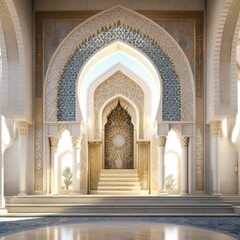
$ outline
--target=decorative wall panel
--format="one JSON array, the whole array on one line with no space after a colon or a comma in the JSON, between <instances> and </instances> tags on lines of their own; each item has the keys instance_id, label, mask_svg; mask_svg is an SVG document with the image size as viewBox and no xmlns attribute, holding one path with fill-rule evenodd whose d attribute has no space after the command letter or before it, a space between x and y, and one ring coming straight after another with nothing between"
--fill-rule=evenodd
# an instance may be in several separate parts
<instances>
[{"instance_id":1,"label":"decorative wall panel","mask_svg":"<svg viewBox=\"0 0 240 240\"><path fill-rule=\"evenodd\" d=\"M151 188L150 189L151 194L157 193L159 188L159 175L160 173L158 171L159 167L158 154L158 148L157 143L156 136L152 136L151 143L151 156L150 167L151 171L150 184Z\"/></svg>"},{"instance_id":2,"label":"decorative wall panel","mask_svg":"<svg viewBox=\"0 0 240 240\"><path fill-rule=\"evenodd\" d=\"M88 158L87 154L88 154L87 148L88 150L88 145L86 135L83 135L82 138L80 150L80 156L81 154L80 160L81 158L80 165L80 193L83 194L87 194L88 192Z\"/></svg>"},{"instance_id":3,"label":"decorative wall panel","mask_svg":"<svg viewBox=\"0 0 240 240\"><path fill-rule=\"evenodd\" d=\"M114 110L109 114L107 118L107 122L104 129L105 131L104 142L105 140L104 149L104 169L134 169L134 130L133 125L131 122L131 118L126 110L121 106L120 101Z\"/></svg>"},{"instance_id":4,"label":"decorative wall panel","mask_svg":"<svg viewBox=\"0 0 240 240\"><path fill-rule=\"evenodd\" d=\"M146 37L130 27L126 26L119 21L118 23L103 29L97 34L91 36L79 46L68 60L67 64L65 65L58 85L57 96L57 117L58 121L75 121L75 110L76 102L75 93L77 78L82 67L87 60L95 53L99 50L105 47L116 40L122 41L136 48L143 53L148 56L150 60L154 63L161 77L162 83L162 117L164 121L181 121L181 97L180 80L170 56L165 52L162 49L154 40L149 37Z\"/></svg>"},{"instance_id":5,"label":"decorative wall panel","mask_svg":"<svg viewBox=\"0 0 240 240\"><path fill-rule=\"evenodd\" d=\"M63 108L74 108L74 103L71 96L74 94L75 88L66 90L68 84L64 81L76 81L77 74L85 61L97 50L116 40L122 40L136 48L151 59L160 73L162 79L163 99L167 99L162 101L163 109L167 109L162 115L164 120L175 121L173 120L192 121L194 118L194 108L193 104L194 98L194 83L191 68L187 59L179 46L167 32L166 32L155 23L137 13L122 7L118 6L103 12L89 19L80 25L62 42L61 47L57 49L49 67L46 77L46 89L48 89L46 96L46 121L54 121L67 119L71 121L75 119L75 110L64 113L58 112L58 118L55 111L59 108L58 104L63 104ZM175 103L176 96L180 96L179 101ZM66 107L64 104L65 101L61 100L62 96L66 101ZM170 100L171 104L167 104ZM56 99L58 94L58 100Z\"/></svg>"},{"instance_id":6,"label":"decorative wall panel","mask_svg":"<svg viewBox=\"0 0 240 240\"><path fill-rule=\"evenodd\" d=\"M149 190L149 173L150 167L149 169L150 161L150 143L148 142L139 142L141 141L137 142L138 162L138 173L141 184L141 190Z\"/></svg>"},{"instance_id":7,"label":"decorative wall panel","mask_svg":"<svg viewBox=\"0 0 240 240\"><path fill-rule=\"evenodd\" d=\"M119 71L118 71L98 86L95 91L94 96L94 103L95 125L95 139L99 139L99 117L103 117L98 115L102 107L108 100L117 95L120 94L129 99L135 104L138 109L139 113L139 138L143 138L143 130L144 108L144 93L140 86L135 82Z\"/></svg>"},{"instance_id":8,"label":"decorative wall panel","mask_svg":"<svg viewBox=\"0 0 240 240\"><path fill-rule=\"evenodd\" d=\"M89 142L89 151L88 155L89 161L89 173L90 171L89 178L90 190L97 190L101 166L100 168L101 160L101 142Z\"/></svg>"},{"instance_id":9,"label":"decorative wall panel","mask_svg":"<svg viewBox=\"0 0 240 240\"><path fill-rule=\"evenodd\" d=\"M69 55L74 53L76 42L79 44L79 39L86 39L94 33L97 33L97 29L94 25L94 20L87 21L84 30L73 34L71 40L63 44L66 48L59 52L54 56L54 52L67 34L73 30L75 26L97 13L97 11L81 11L77 12L36 12L36 89L35 91L36 97L42 97L43 93L44 76L43 73L46 73L46 69L50 66L47 78L48 83L46 84L45 93L47 101L45 104L45 117L44 121L53 122L57 121L57 113L56 98L52 96L57 96L57 88L56 83L58 82L61 71L65 65ZM168 32L176 41L179 44L186 55L194 72L196 80L196 93L198 97L203 91L203 16L202 12L141 11L142 14L154 21ZM200 127L201 131L196 131L195 148L195 154L197 154L195 168L196 181L196 190L200 191L204 190L204 124L203 120L204 106L202 97L201 104L196 103L196 119ZM130 16L132 12L125 14L119 10L118 14L123 14L122 17L126 23L130 23L136 29L141 29L145 36L150 35L155 36L154 39L159 42L162 38L162 43L175 57L174 64L177 64L183 60L178 53L172 45L167 43L167 39L159 35L159 30L155 31L155 25L147 25L145 17L141 23L141 18L134 16ZM42 180L43 162L43 145L39 144L43 133L39 132L40 140L36 139L39 136L35 134L35 158L34 162L35 166L35 191L43 190L43 180L38 181L37 174ZM189 68L184 68L180 70L176 68L178 74L182 82L188 87L190 76L186 74L187 80L182 80ZM151 185L152 190L157 189L157 180L154 166L151 167L153 179ZM82 140L81 160L83 154L86 160L84 167L87 167L87 143L84 145ZM182 108L183 116L182 120L187 120L192 117L188 110L185 112L183 104ZM95 21L96 25L108 25L109 20L105 14L106 19L101 18L99 22ZM151 161L155 161L155 157L154 136L151 147ZM36 134L36 129L40 130L43 126L43 120L37 123L35 117L34 128ZM39 111L43 113L43 104L35 104L35 113ZM86 190L87 180L81 183L81 188ZM117 18L114 11L109 15L110 19ZM81 169L81 174L86 174L86 171ZM200 144L197 143L198 139L202 140ZM57 63L53 58L58 57ZM48 64L55 61L54 65ZM182 91L182 96L187 95ZM197 178L197 171L200 172Z\"/></svg>"},{"instance_id":10,"label":"decorative wall panel","mask_svg":"<svg viewBox=\"0 0 240 240\"><path fill-rule=\"evenodd\" d=\"M43 115L42 110L43 100L40 96L35 99L35 115L34 124L35 122L34 129L35 148L34 151L34 191L43 191L43 176L44 172L43 159Z\"/></svg>"},{"instance_id":11,"label":"decorative wall panel","mask_svg":"<svg viewBox=\"0 0 240 240\"><path fill-rule=\"evenodd\" d=\"M196 114L195 137L195 191L205 191L205 171L204 173L205 165L205 157L204 150L205 146L204 141L205 137L204 120L205 116L204 105L204 95L203 66L203 50L202 52L203 46L203 23L197 21L196 26L196 47L195 51L196 51L195 55L196 59L195 58L196 64L195 74L196 92Z\"/></svg>"}]
</instances>

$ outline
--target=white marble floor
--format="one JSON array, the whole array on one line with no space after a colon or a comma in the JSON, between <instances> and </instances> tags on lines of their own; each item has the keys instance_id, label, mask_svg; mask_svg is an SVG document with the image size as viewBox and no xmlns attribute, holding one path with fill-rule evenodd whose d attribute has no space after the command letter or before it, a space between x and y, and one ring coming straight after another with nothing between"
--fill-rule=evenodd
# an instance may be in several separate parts
<instances>
[{"instance_id":1,"label":"white marble floor","mask_svg":"<svg viewBox=\"0 0 240 240\"><path fill-rule=\"evenodd\" d=\"M0 238L2 240L65 240L191 240L231 240L236 239L226 235L213 231L192 227L162 223L140 222L94 222L90 223L81 223L60 225L36 229L34 230L26 231L10 235Z\"/></svg>"}]
</instances>

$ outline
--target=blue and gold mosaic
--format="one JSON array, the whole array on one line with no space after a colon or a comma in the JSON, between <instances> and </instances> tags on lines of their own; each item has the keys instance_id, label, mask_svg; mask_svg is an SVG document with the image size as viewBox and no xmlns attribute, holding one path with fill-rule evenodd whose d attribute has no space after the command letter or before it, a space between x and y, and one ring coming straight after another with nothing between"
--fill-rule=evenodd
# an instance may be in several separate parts
<instances>
[{"instance_id":1,"label":"blue and gold mosaic","mask_svg":"<svg viewBox=\"0 0 240 240\"><path fill-rule=\"evenodd\" d=\"M180 81L173 64L170 58L155 41L146 36L144 36L140 33L118 22L119 23L109 27L103 28L98 33L87 40L81 43L74 53L72 55L68 61L60 78L60 81L58 85L57 104L58 111L57 112L57 117L58 121L75 121L75 107L76 103L75 92L75 84L81 68L88 59L97 51L115 41L119 40L128 44L136 48L147 56L155 65L161 77L162 81L162 115L163 121L181 121L181 102Z\"/></svg>"}]
</instances>

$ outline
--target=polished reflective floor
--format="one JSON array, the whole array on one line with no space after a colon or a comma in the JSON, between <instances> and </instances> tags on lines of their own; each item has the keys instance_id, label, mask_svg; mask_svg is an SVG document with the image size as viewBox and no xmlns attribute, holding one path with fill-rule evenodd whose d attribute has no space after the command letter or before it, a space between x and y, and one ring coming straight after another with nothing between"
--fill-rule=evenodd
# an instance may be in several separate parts
<instances>
[{"instance_id":1,"label":"polished reflective floor","mask_svg":"<svg viewBox=\"0 0 240 240\"><path fill-rule=\"evenodd\" d=\"M226 235L213 231L192 227L164 223L142 222L95 222L89 223L68 224L46 227L14 234L0 238L2 240L38 240L42 239L47 240L191 240L231 240L236 239Z\"/></svg>"}]
</instances>

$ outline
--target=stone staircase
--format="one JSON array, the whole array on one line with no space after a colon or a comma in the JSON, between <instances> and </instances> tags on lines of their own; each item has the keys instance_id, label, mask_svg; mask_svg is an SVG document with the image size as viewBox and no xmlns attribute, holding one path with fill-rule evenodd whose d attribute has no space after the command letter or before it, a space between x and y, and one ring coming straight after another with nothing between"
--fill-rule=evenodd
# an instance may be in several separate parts
<instances>
[{"instance_id":1,"label":"stone staircase","mask_svg":"<svg viewBox=\"0 0 240 240\"><path fill-rule=\"evenodd\" d=\"M159 196L155 195L137 196L114 196L94 195L45 195L41 196L33 195L31 196L22 196L6 197L6 207L8 212L7 216L235 216L240 215L240 212L235 209L232 204L224 204L220 197L214 196ZM6 214L0 214L2 216L6 216Z\"/></svg>"},{"instance_id":2,"label":"stone staircase","mask_svg":"<svg viewBox=\"0 0 240 240\"><path fill-rule=\"evenodd\" d=\"M100 175L100 179L98 185L98 190L91 193L94 193L92 194L105 195L138 195L145 194L148 192L141 191L140 181L138 175L137 170L131 169L133 170L125 169L117 170L107 169L103 169Z\"/></svg>"}]
</instances>

